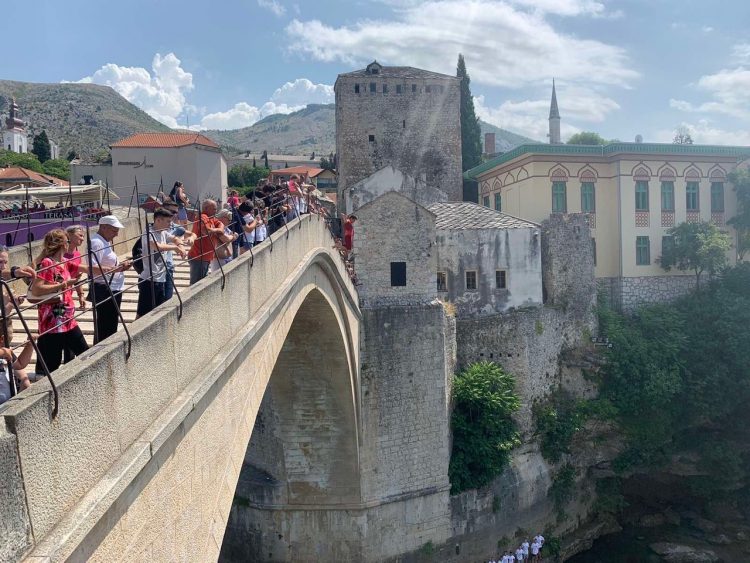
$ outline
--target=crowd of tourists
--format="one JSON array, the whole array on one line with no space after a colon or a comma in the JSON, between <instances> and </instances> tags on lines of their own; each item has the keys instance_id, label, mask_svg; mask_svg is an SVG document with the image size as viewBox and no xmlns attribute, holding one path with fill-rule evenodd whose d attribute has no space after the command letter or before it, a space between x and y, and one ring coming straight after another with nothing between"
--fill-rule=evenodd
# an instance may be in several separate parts
<instances>
[{"instance_id":1,"label":"crowd of tourists","mask_svg":"<svg viewBox=\"0 0 750 563\"><path fill-rule=\"evenodd\" d=\"M274 232L285 227L288 222L307 213L327 213L311 195L312 187L300 183L298 177L294 176L283 186L265 185L243 196L231 191L224 208L211 198L201 201L191 223L188 212L192 205L181 183L177 181L168 196L160 197L151 222L147 222L143 232L132 244L132 258L122 259L115 250L116 240L124 226L115 215L102 215L86 249L86 227L79 225L51 229L44 237L41 250L29 266L8 268L8 249L0 246L0 274L5 280L24 279L29 287L25 295L14 295L7 286L1 293L5 310L0 336L0 404L9 398L11 377L15 378L16 389L23 390L31 384L26 370L33 353L32 339L15 348L11 347L14 310L26 303L22 311L34 306L38 317L38 336L33 336L38 352L35 374L50 372L89 349L77 319L91 302L94 308L94 344L104 340L117 331L123 294L126 289L125 272L131 268L138 273L138 297L136 319L173 297L174 290L175 261L178 257L189 261L191 285L220 270L229 262L262 243ZM344 242L337 244L348 253L352 246L353 220L349 220Z\"/></svg>"},{"instance_id":2,"label":"crowd of tourists","mask_svg":"<svg viewBox=\"0 0 750 563\"><path fill-rule=\"evenodd\" d=\"M515 551L509 550L504 553L500 559L496 560L490 560L489 563L540 563L542 559L541 553L545 538L540 534L534 537L531 543L527 538L517 547Z\"/></svg>"}]
</instances>

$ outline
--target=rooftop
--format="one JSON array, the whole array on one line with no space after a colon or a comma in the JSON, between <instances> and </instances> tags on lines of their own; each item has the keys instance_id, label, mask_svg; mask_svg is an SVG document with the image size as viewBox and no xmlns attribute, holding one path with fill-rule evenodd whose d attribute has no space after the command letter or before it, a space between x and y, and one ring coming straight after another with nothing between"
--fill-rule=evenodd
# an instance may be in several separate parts
<instances>
[{"instance_id":1,"label":"rooftop","mask_svg":"<svg viewBox=\"0 0 750 563\"><path fill-rule=\"evenodd\" d=\"M14 181L20 183L34 182L46 185L68 185L68 181L49 175L37 172L21 167L6 167L0 169L0 181L7 182Z\"/></svg>"},{"instance_id":2,"label":"rooftop","mask_svg":"<svg viewBox=\"0 0 750 563\"><path fill-rule=\"evenodd\" d=\"M316 164L320 162L320 158L324 156L328 159L328 155L322 155L312 158L308 155L294 155L272 154L267 154L269 161L282 161L286 162L288 161L297 162L308 161ZM243 153L230 158L235 159L249 160L256 159L257 162L264 158L262 153Z\"/></svg>"},{"instance_id":3,"label":"rooftop","mask_svg":"<svg viewBox=\"0 0 750 563\"><path fill-rule=\"evenodd\" d=\"M375 74L368 72L367 68L345 73L338 74L338 78L358 77L371 78L375 76L384 78L407 79L444 79L459 80L457 77L412 67L402 66L382 66L378 65L378 72Z\"/></svg>"},{"instance_id":4,"label":"rooftop","mask_svg":"<svg viewBox=\"0 0 750 563\"><path fill-rule=\"evenodd\" d=\"M521 156L527 154L573 155L611 157L621 154L670 156L676 155L715 156L741 159L750 158L750 147L746 146L714 145L696 145L665 143L631 143L617 142L604 145L533 144L521 145L473 168L464 173L464 178L473 179L494 168Z\"/></svg>"},{"instance_id":5,"label":"rooftop","mask_svg":"<svg viewBox=\"0 0 750 563\"><path fill-rule=\"evenodd\" d=\"M534 228L538 225L486 207L472 202L439 202L428 206L429 210L436 215L436 228L447 230L466 230L496 228L502 229L521 228Z\"/></svg>"},{"instance_id":6,"label":"rooftop","mask_svg":"<svg viewBox=\"0 0 750 563\"><path fill-rule=\"evenodd\" d=\"M307 175L312 178L317 176L325 170L316 166L295 166L293 167L285 168L273 170L271 174L276 176L297 174L300 175Z\"/></svg>"},{"instance_id":7,"label":"rooftop","mask_svg":"<svg viewBox=\"0 0 750 563\"><path fill-rule=\"evenodd\" d=\"M200 145L218 149L219 145L204 135L197 133L137 133L112 144L110 148L174 148L193 145Z\"/></svg>"}]
</instances>

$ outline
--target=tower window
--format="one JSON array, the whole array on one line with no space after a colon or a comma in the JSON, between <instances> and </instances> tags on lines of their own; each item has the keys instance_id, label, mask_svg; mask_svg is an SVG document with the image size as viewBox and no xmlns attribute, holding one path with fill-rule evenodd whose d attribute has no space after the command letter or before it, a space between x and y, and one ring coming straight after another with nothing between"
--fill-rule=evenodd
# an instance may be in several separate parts
<instances>
[{"instance_id":1,"label":"tower window","mask_svg":"<svg viewBox=\"0 0 750 563\"><path fill-rule=\"evenodd\" d=\"M447 276L446 272L437 272L437 291L447 291Z\"/></svg>"},{"instance_id":2,"label":"tower window","mask_svg":"<svg viewBox=\"0 0 750 563\"><path fill-rule=\"evenodd\" d=\"M412 93L416 93L417 91L417 86L416 84L412 84L412 88L411 89Z\"/></svg>"},{"instance_id":3,"label":"tower window","mask_svg":"<svg viewBox=\"0 0 750 563\"><path fill-rule=\"evenodd\" d=\"M391 287L402 287L406 286L406 262L390 262L391 278Z\"/></svg>"},{"instance_id":4,"label":"tower window","mask_svg":"<svg viewBox=\"0 0 750 563\"><path fill-rule=\"evenodd\" d=\"M466 271L465 274L466 290L477 290L477 271Z\"/></svg>"},{"instance_id":5,"label":"tower window","mask_svg":"<svg viewBox=\"0 0 750 563\"><path fill-rule=\"evenodd\" d=\"M355 84L354 88L354 92L357 94L361 93L360 92L360 86L359 84Z\"/></svg>"},{"instance_id":6,"label":"tower window","mask_svg":"<svg viewBox=\"0 0 750 563\"><path fill-rule=\"evenodd\" d=\"M402 122L402 128L405 128L406 126L406 122L404 119Z\"/></svg>"},{"instance_id":7,"label":"tower window","mask_svg":"<svg viewBox=\"0 0 750 563\"><path fill-rule=\"evenodd\" d=\"M496 289L507 289L507 272L504 270L496 270Z\"/></svg>"},{"instance_id":8,"label":"tower window","mask_svg":"<svg viewBox=\"0 0 750 563\"><path fill-rule=\"evenodd\" d=\"M370 84L369 82L369 90L371 93L375 93L376 91L376 84L375 82L371 82Z\"/></svg>"},{"instance_id":9,"label":"tower window","mask_svg":"<svg viewBox=\"0 0 750 563\"><path fill-rule=\"evenodd\" d=\"M388 93L388 85L384 83L382 86L382 91L384 94Z\"/></svg>"},{"instance_id":10,"label":"tower window","mask_svg":"<svg viewBox=\"0 0 750 563\"><path fill-rule=\"evenodd\" d=\"M427 93L431 93L431 85L426 85L425 88L425 92Z\"/></svg>"},{"instance_id":11,"label":"tower window","mask_svg":"<svg viewBox=\"0 0 750 563\"><path fill-rule=\"evenodd\" d=\"M402 85L398 84L397 86L396 84L396 92L397 94L401 94L402 92Z\"/></svg>"},{"instance_id":12,"label":"tower window","mask_svg":"<svg viewBox=\"0 0 750 563\"><path fill-rule=\"evenodd\" d=\"M371 135L368 135L368 141L370 142L374 142L375 140L375 136L373 134L369 134Z\"/></svg>"}]
</instances>

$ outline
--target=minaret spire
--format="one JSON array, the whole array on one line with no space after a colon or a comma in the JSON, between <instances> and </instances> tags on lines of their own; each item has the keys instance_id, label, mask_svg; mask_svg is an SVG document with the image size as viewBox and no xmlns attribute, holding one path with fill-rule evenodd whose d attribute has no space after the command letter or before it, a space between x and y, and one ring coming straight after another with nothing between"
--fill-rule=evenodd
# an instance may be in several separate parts
<instances>
[{"instance_id":1,"label":"minaret spire","mask_svg":"<svg viewBox=\"0 0 750 563\"><path fill-rule=\"evenodd\" d=\"M549 118L549 132L550 144L561 144L560 135L560 117L556 95L555 82L553 77L553 85L551 99Z\"/></svg>"}]
</instances>

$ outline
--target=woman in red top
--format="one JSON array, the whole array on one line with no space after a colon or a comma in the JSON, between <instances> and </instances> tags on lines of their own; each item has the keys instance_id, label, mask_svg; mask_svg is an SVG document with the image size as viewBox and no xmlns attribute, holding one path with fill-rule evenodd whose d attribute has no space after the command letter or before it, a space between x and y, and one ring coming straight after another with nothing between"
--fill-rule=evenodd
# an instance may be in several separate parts
<instances>
[{"instance_id":1,"label":"woman in red top","mask_svg":"<svg viewBox=\"0 0 750 563\"><path fill-rule=\"evenodd\" d=\"M40 355L51 373L60 366L63 352L66 348L76 357L88 349L83 335L74 317L75 307L71 288L76 285L77 279L71 277L69 270L63 262L63 256L68 244L68 237L63 229L53 229L45 235L42 250L36 261L37 276L32 283L32 292L38 295L59 294L38 304L38 315L39 331L38 346ZM36 369L37 373L44 373L38 360Z\"/></svg>"},{"instance_id":2,"label":"woman in red top","mask_svg":"<svg viewBox=\"0 0 750 563\"><path fill-rule=\"evenodd\" d=\"M69 271L72 278L77 278L82 273L88 273L87 267L81 264L81 255L78 249L83 243L84 239L84 228L80 225L74 225L66 228L66 232L68 239L68 245L66 251L63 256L65 264ZM82 284L76 287L79 304L79 309L86 310L86 303Z\"/></svg>"}]
</instances>

